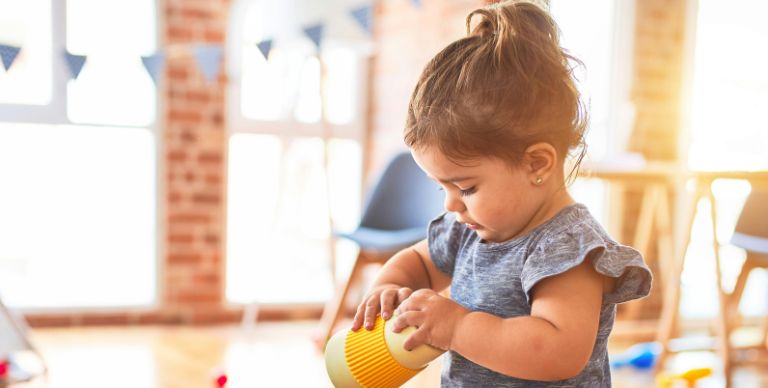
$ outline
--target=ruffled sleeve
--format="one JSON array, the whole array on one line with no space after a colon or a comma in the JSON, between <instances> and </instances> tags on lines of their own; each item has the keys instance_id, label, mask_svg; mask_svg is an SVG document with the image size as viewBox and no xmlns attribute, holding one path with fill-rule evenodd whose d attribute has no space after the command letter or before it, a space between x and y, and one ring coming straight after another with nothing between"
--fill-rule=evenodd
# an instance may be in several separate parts
<instances>
[{"instance_id":1,"label":"ruffled sleeve","mask_svg":"<svg viewBox=\"0 0 768 388\"><path fill-rule=\"evenodd\" d=\"M561 274L581 264L588 259L598 273L616 279L615 288L609 293L604 295L604 303L620 303L648 296L652 281L652 275L639 252L632 248L616 243L599 231L594 229L587 223L579 223L554 230L544 235L531 249L522 269L521 279L528 303L531 303L531 290L541 280Z\"/></svg>"},{"instance_id":2,"label":"ruffled sleeve","mask_svg":"<svg viewBox=\"0 0 768 388\"><path fill-rule=\"evenodd\" d=\"M444 213L431 221L428 227L428 242L430 257L436 267L450 276L453 276L456 258L462 245L462 241L467 231L466 227L455 219L455 216L451 213Z\"/></svg>"}]
</instances>

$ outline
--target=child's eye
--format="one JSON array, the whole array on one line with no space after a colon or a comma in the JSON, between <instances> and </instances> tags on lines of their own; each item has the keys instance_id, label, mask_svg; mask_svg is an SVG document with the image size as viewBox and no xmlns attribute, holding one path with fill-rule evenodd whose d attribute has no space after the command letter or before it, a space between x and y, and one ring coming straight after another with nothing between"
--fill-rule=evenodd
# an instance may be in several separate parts
<instances>
[{"instance_id":1,"label":"child's eye","mask_svg":"<svg viewBox=\"0 0 768 388\"><path fill-rule=\"evenodd\" d=\"M476 186L471 187L466 189L460 189L459 192L460 196L464 197L467 196L468 196L476 192Z\"/></svg>"}]
</instances>

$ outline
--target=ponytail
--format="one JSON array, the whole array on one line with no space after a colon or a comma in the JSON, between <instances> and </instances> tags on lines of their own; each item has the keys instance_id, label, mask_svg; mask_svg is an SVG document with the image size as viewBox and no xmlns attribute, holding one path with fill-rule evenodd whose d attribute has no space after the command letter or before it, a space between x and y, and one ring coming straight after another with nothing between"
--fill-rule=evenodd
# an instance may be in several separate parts
<instances>
[{"instance_id":1,"label":"ponytail","mask_svg":"<svg viewBox=\"0 0 768 388\"><path fill-rule=\"evenodd\" d=\"M493 156L516 163L520 161L525 149L536 142L548 142L556 148L564 159L571 149L582 148L585 128L587 124L587 116L573 77L573 66L582 63L560 47L558 27L544 6L525 1L514 0L491 5L471 12L466 19L467 37L453 42L433 58L425 68L411 98L405 132L405 141L411 147L436 146L448 157L457 160L483 156Z\"/></svg>"}]
</instances>

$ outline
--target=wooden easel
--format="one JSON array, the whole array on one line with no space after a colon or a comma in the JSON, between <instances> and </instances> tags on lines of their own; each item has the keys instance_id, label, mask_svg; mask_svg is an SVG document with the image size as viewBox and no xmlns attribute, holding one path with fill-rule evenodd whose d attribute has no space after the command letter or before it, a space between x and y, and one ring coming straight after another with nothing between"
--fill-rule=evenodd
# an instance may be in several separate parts
<instances>
[{"instance_id":1,"label":"wooden easel","mask_svg":"<svg viewBox=\"0 0 768 388\"><path fill-rule=\"evenodd\" d=\"M626 184L643 185L643 198L633 245L642 252L649 250L652 233L656 231L659 244L660 278L655 280L655 284L661 284L663 288L662 310L658 322L656 340L663 346L656 364L657 369L662 368L667 358L673 351L668 344L678 333L680 293L680 279L683 271L686 251L690 243L691 233L699 202L703 200L709 203L711 211L711 225L719 306L716 324L715 346L720 355L727 386L731 384L733 360L733 348L729 340L732 327L728 321L727 306L732 298L723 288L717 229L716 199L712 190L712 183L718 179L733 179L749 181L753 187L768 188L768 171L687 171L672 164L650 164L640 169L623 170L617 169L585 171L581 176ZM687 207L676 225L679 235L673 238L673 224L669 207L670 189L674 187L684 188L687 182L693 183L693 190L687 194ZM642 307L641 299L628 309L627 318L636 318Z\"/></svg>"},{"instance_id":2,"label":"wooden easel","mask_svg":"<svg viewBox=\"0 0 768 388\"><path fill-rule=\"evenodd\" d=\"M21 317L14 314L0 301L0 361L14 352L20 352L25 351L30 352L36 356L40 363L43 375L47 375L47 367L45 360L40 352L28 338L28 328L25 322ZM11 376L11 381L0 381L0 386L5 386L2 384L11 384L32 379L36 375L25 372L21 375Z\"/></svg>"},{"instance_id":3,"label":"wooden easel","mask_svg":"<svg viewBox=\"0 0 768 388\"><path fill-rule=\"evenodd\" d=\"M668 277L669 261L673 254L673 227L669 202L680 171L674 164L649 163L646 167L636 169L600 168L585 169L579 173L581 177L599 179L623 189L630 186L642 188L642 195L637 222L631 246L645 255L651 248L652 236L656 236L658 243L658 252L656 256L659 271L655 275L654 283L659 284ZM622 318L627 321L630 332L634 323L640 328L638 321L647 299L640 299L628 303Z\"/></svg>"},{"instance_id":4,"label":"wooden easel","mask_svg":"<svg viewBox=\"0 0 768 388\"><path fill-rule=\"evenodd\" d=\"M732 330L728 321L727 306L731 297L726 293L723 287L719 250L720 246L717 231L717 213L716 199L712 190L712 183L718 179L733 179L749 181L753 187L768 188L768 171L751 172L743 171L700 171L688 173L694 184L694 190L690 196L684 219L685 223L680 240L668 272L668 277L665 284L663 308L660 319L657 340L663 346L657 362L657 368L661 368L671 352L669 345L670 340L677 335L678 328L680 295L679 280L684 268L686 250L690 244L691 230L694 222L699 201L703 200L708 202L711 210L711 222L717 286L719 306L716 324L716 345L721 358L727 387L731 386L733 359L732 355L733 351L729 338Z\"/></svg>"}]
</instances>

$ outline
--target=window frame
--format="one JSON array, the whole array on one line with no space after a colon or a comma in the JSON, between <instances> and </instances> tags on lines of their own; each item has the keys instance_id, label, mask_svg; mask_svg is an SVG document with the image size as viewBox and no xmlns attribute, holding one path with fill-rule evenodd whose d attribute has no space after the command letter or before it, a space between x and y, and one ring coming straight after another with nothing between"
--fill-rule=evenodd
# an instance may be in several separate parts
<instances>
[{"instance_id":1,"label":"window frame","mask_svg":"<svg viewBox=\"0 0 768 388\"><path fill-rule=\"evenodd\" d=\"M68 120L66 112L67 72L65 61L61 54L66 46L66 0L59 1L50 0L51 21L52 25L51 32L52 65L50 70L52 74L52 82L51 99L48 105L33 105L0 103L0 122L18 122L42 124L73 124Z\"/></svg>"},{"instance_id":2,"label":"window frame","mask_svg":"<svg viewBox=\"0 0 768 388\"><path fill-rule=\"evenodd\" d=\"M70 71L62 54L66 50L67 32L67 0L49 0L51 12L51 39L52 61L51 71L52 79L51 101L46 105L36 105L0 103L0 122L64 125L136 128L143 128L150 129L156 135L162 105L159 98L157 99L155 120L148 125L144 126L117 124L101 124L74 122L70 120L67 114L68 103L67 90L68 83L71 78ZM160 33L162 25L160 14L162 0L155 0L155 22L157 27L156 47L161 47ZM158 77L156 85L156 93L161 96L163 77Z\"/></svg>"},{"instance_id":3,"label":"window frame","mask_svg":"<svg viewBox=\"0 0 768 388\"><path fill-rule=\"evenodd\" d=\"M57 126L103 127L107 128L131 128L149 131L154 140L155 174L155 184L154 218L157 232L154 239L155 269L155 294L153 300L147 304L112 307L23 307L17 309L23 313L68 314L86 312L140 312L155 311L162 306L162 299L166 292L166 286L163 281L165 272L164 260L166 248L164 239L166 226L165 217L166 207L164 201L166 191L164 147L161 143L160 129L165 123L164 115L166 90L165 77L157 77L155 88L157 96L155 106L155 118L150 124L143 126L116 124L100 124L72 122L67 115L67 85L71 77L66 62L62 54L66 50L67 32L67 0L50 0L51 20L52 80L51 101L46 105L12 104L0 103L0 124L11 124L15 123ZM165 24L161 13L164 9L165 0L154 0L156 30L155 45L158 51L165 47L161 32L165 30Z\"/></svg>"}]
</instances>

